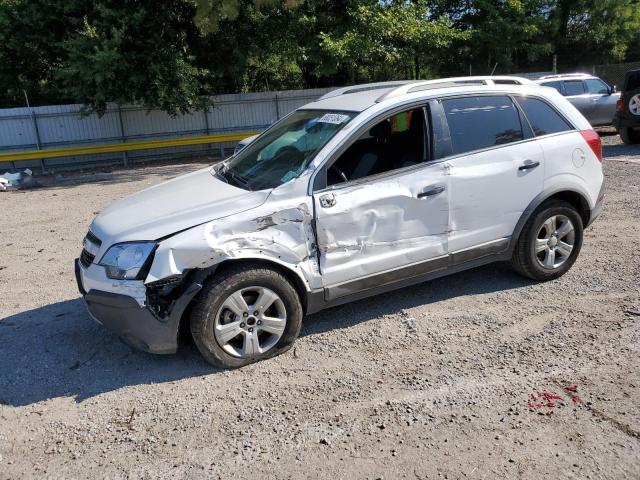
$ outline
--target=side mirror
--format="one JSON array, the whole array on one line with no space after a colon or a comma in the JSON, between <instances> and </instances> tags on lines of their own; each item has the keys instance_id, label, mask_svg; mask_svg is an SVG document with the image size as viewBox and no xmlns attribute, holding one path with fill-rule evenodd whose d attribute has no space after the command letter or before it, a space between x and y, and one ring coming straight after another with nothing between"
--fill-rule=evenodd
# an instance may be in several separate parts
<instances>
[{"instance_id":1,"label":"side mirror","mask_svg":"<svg viewBox=\"0 0 640 480\"><path fill-rule=\"evenodd\" d=\"M617 87L616 85L612 85L614 86L610 87L610 94L618 93L617 92Z\"/></svg>"}]
</instances>

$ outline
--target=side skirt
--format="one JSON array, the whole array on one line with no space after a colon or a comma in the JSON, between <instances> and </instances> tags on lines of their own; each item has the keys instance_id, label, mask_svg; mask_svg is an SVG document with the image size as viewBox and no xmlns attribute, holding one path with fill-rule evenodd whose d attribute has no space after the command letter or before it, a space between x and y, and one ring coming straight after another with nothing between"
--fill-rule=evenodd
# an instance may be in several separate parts
<instances>
[{"instance_id":1,"label":"side skirt","mask_svg":"<svg viewBox=\"0 0 640 480\"><path fill-rule=\"evenodd\" d=\"M382 273L308 293L306 314L311 314L327 308L344 304L438 278L495 262L511 259L510 238L504 238L495 241L426 261L421 263Z\"/></svg>"}]
</instances>

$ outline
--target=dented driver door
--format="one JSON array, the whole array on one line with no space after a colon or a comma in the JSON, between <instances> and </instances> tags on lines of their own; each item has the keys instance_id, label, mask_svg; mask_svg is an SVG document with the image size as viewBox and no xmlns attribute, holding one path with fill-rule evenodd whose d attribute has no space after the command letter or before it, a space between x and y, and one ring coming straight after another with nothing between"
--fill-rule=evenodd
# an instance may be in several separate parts
<instances>
[{"instance_id":1,"label":"dented driver door","mask_svg":"<svg viewBox=\"0 0 640 480\"><path fill-rule=\"evenodd\" d=\"M448 196L449 189L446 163L436 163L388 173L381 178L364 179L358 182L340 185L314 193L316 227L320 257L320 267L327 301L374 287L384 285L446 267L447 262Z\"/></svg>"}]
</instances>

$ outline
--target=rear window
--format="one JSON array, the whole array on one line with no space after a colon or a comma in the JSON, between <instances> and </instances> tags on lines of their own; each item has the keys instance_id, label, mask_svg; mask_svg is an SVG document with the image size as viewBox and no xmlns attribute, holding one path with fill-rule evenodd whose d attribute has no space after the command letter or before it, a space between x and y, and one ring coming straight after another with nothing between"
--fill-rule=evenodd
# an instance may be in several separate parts
<instances>
[{"instance_id":1,"label":"rear window","mask_svg":"<svg viewBox=\"0 0 640 480\"><path fill-rule=\"evenodd\" d=\"M517 100L524 112L534 132L535 136L539 136L573 130L572 126L568 123L550 106L544 101L534 98L519 97Z\"/></svg>"},{"instance_id":2,"label":"rear window","mask_svg":"<svg viewBox=\"0 0 640 480\"><path fill-rule=\"evenodd\" d=\"M581 95L585 93L584 83L580 80L578 81L565 81L564 83L565 95L568 96Z\"/></svg>"},{"instance_id":3,"label":"rear window","mask_svg":"<svg viewBox=\"0 0 640 480\"><path fill-rule=\"evenodd\" d=\"M523 139L523 133L518 112L509 97L502 96L483 96L479 97L468 97L445 100L442 103L448 123L451 138L453 154L457 154L515 142Z\"/></svg>"}]
</instances>

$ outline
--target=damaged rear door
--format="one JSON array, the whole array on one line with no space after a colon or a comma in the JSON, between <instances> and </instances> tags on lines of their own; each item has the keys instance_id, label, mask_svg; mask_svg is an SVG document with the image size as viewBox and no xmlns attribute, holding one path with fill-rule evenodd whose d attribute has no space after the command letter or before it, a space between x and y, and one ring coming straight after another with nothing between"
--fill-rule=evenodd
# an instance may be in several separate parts
<instances>
[{"instance_id":1,"label":"damaged rear door","mask_svg":"<svg viewBox=\"0 0 640 480\"><path fill-rule=\"evenodd\" d=\"M446 163L425 163L428 149L420 133L424 127L424 111L420 109L401 113L388 118L389 124L382 127L378 124L363 134L333 163L328 166L328 175L348 177L348 181L328 181L329 186L313 192L321 272L327 301L354 293L444 268L447 264L447 241L449 189ZM378 167L392 167L387 171L380 172ZM409 150L412 144L415 148L415 155ZM359 172L365 176L356 179Z\"/></svg>"},{"instance_id":2,"label":"damaged rear door","mask_svg":"<svg viewBox=\"0 0 640 480\"><path fill-rule=\"evenodd\" d=\"M529 204L542 190L544 178L544 161L542 148L534 139L532 131L511 98L505 94L493 94L455 97L441 100L441 108L448 124L451 153L449 157L451 190L449 250L453 264L506 250L516 224Z\"/></svg>"}]
</instances>

